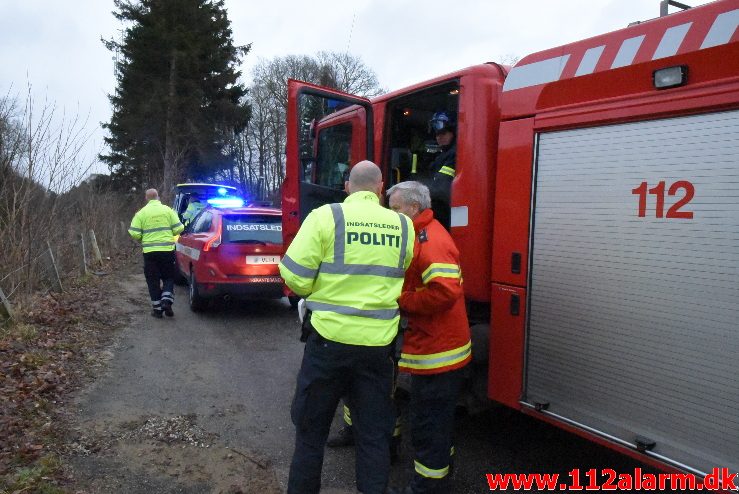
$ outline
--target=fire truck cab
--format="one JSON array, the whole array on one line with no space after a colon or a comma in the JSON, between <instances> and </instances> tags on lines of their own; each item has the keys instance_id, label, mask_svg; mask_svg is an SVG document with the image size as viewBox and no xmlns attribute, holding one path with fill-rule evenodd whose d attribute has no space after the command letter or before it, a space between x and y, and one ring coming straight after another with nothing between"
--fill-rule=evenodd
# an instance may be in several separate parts
<instances>
[{"instance_id":1,"label":"fire truck cab","mask_svg":"<svg viewBox=\"0 0 739 494\"><path fill-rule=\"evenodd\" d=\"M461 252L465 283L465 293L470 300L489 304L492 224L490 217L494 196L494 168L500 113L497 105L506 72L506 67L491 63L473 67L382 96L371 101L298 81L289 80L288 142L287 171L283 187L283 220L286 225L286 241L291 241L300 224L310 211L319 205L343 200L345 175L351 166L364 159L374 160L383 170L386 188L405 180L424 180L430 177L429 165L439 151L427 124L435 112L446 111L457 116L456 144L457 148L456 174L452 191L451 232Z\"/></svg>"},{"instance_id":2,"label":"fire truck cab","mask_svg":"<svg viewBox=\"0 0 739 494\"><path fill-rule=\"evenodd\" d=\"M382 168L386 186L424 175L434 151L425 123L436 110L457 113L457 161L451 196L451 234L459 248L472 331L476 389L489 398L655 465L704 475L717 467L739 472L739 383L736 364L739 346L739 126L739 1L721 0L694 9L632 25L627 28L526 56L512 68L491 63L472 67L369 100L297 81L289 81L286 178L283 187L283 233L288 246L306 215L318 205L343 200L343 174L356 162L370 158Z\"/></svg>"}]
</instances>

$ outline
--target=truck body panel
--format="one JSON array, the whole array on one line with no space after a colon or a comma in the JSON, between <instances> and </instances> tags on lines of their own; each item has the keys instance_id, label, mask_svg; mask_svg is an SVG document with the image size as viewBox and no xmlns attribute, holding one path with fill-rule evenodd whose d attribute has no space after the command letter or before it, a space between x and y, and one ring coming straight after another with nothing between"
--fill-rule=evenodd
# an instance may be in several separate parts
<instances>
[{"instance_id":1,"label":"truck body panel","mask_svg":"<svg viewBox=\"0 0 739 494\"><path fill-rule=\"evenodd\" d=\"M516 64L507 77L501 98L502 116L505 120L534 114L562 106L621 97L654 91L651 79L652 71L687 61L699 61L700 70L690 70L690 85L736 75L738 61L734 58L727 58L721 55L734 52L731 46L739 41L739 2L729 0L716 2L675 14L639 23L630 27L526 56Z\"/></svg>"},{"instance_id":2,"label":"truck body panel","mask_svg":"<svg viewBox=\"0 0 739 494\"><path fill-rule=\"evenodd\" d=\"M735 372L739 343L736 333L739 266L739 229L735 218L739 217L739 142L739 110L543 133L538 136L532 242L525 387L523 401L530 405L547 403L545 410L632 444L645 439L654 444L650 452L706 472L717 466L739 470L739 416L739 386Z\"/></svg>"}]
</instances>

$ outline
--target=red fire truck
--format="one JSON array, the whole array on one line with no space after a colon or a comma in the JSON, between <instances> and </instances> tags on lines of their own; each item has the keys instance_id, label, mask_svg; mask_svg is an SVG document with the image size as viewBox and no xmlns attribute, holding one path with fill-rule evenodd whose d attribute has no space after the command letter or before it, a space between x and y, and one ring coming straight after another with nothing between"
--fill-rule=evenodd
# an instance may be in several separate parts
<instances>
[{"instance_id":1,"label":"red fire truck","mask_svg":"<svg viewBox=\"0 0 739 494\"><path fill-rule=\"evenodd\" d=\"M282 206L285 242L289 244L307 213L321 204L342 201L345 170L362 159L373 159L383 170L386 187L403 180L424 178L436 150L426 126L433 113L443 110L457 116L457 161L451 196L451 233L460 250L473 338L478 391L487 398L528 413L652 464L702 474L720 466L739 472L739 30L739 0L721 0L694 9L635 24L620 30L526 56L511 68L492 63L471 67L369 100L297 81L289 82L287 164Z\"/></svg>"}]
</instances>

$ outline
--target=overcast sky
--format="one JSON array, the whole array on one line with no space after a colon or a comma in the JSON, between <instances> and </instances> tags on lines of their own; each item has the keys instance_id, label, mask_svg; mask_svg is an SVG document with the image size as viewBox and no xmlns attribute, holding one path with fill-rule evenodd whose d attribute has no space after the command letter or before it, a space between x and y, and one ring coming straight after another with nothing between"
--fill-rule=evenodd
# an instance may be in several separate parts
<instances>
[{"instance_id":1,"label":"overcast sky","mask_svg":"<svg viewBox=\"0 0 739 494\"><path fill-rule=\"evenodd\" d=\"M659 15L659 0L358 0L266 1L226 0L235 44L252 44L252 50L244 60L242 68L244 82L250 83L250 70L258 60L293 54L314 54L320 50L347 51L360 58L375 71L382 87L393 90L465 67L510 56L522 56L534 52L621 28L633 21L650 19ZM100 38L119 37L120 23L112 16L113 0L0 0L0 98L7 95L24 97L30 83L36 106L41 106L45 100L55 104L59 112L89 117L88 128L93 134L87 153L94 157L102 143L103 132L99 124L110 119L110 107L106 96L115 90L111 54L102 45ZM690 5L705 4L708 0L681 0Z\"/></svg>"}]
</instances>

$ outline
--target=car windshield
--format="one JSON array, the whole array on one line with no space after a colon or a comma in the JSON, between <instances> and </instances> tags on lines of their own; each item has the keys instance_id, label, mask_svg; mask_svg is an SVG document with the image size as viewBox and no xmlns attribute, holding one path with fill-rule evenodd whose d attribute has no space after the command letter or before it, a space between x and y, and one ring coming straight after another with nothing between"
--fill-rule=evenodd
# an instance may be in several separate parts
<instances>
[{"instance_id":1,"label":"car windshield","mask_svg":"<svg viewBox=\"0 0 739 494\"><path fill-rule=\"evenodd\" d=\"M227 243L261 243L282 244L282 232L281 217L273 215L243 215L225 215L223 218L223 240Z\"/></svg>"}]
</instances>

